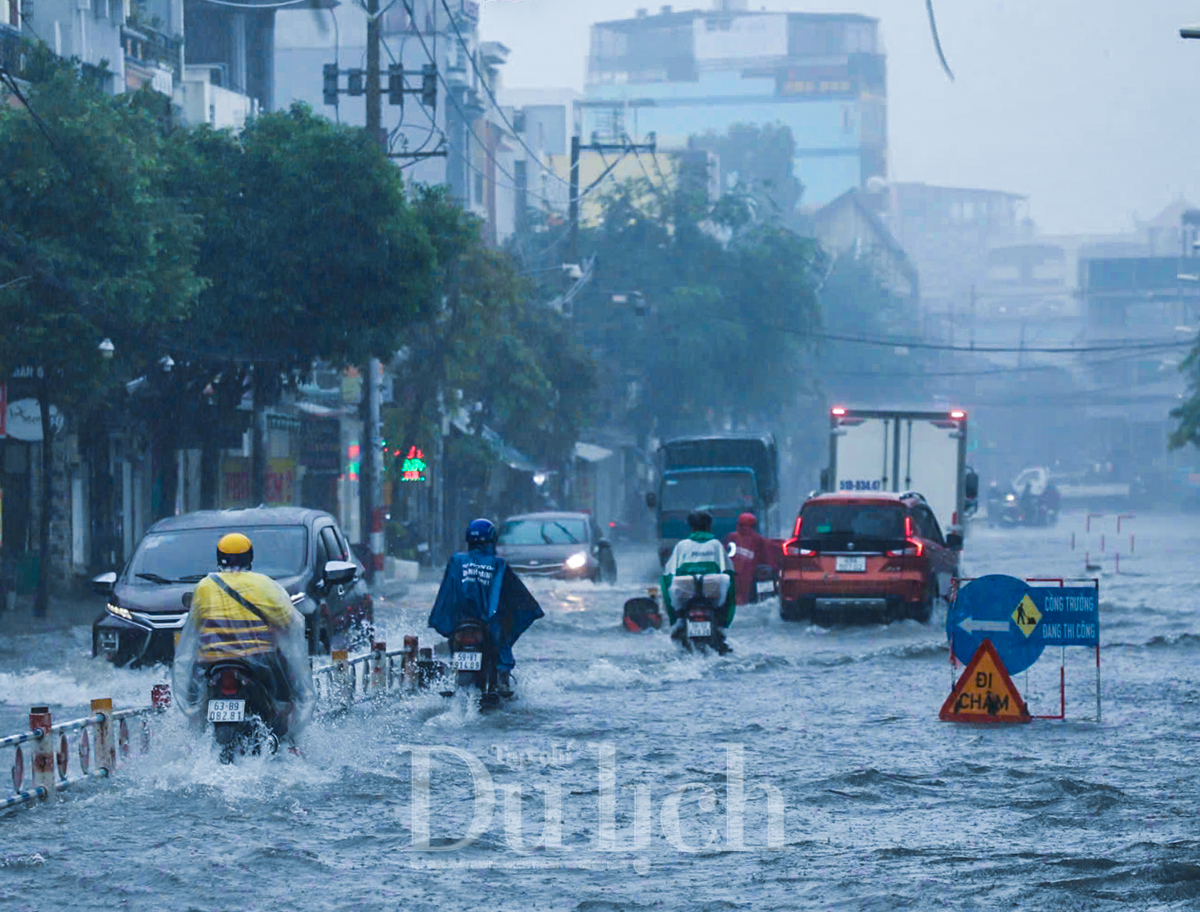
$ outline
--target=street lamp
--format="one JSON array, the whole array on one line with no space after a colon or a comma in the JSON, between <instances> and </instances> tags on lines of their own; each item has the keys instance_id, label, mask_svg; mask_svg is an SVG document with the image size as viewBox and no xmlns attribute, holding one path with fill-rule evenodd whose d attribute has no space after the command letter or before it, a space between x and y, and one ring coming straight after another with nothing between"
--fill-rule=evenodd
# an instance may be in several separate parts
<instances>
[{"instance_id":1,"label":"street lamp","mask_svg":"<svg viewBox=\"0 0 1200 912\"><path fill-rule=\"evenodd\" d=\"M98 346L98 350L103 358L106 360L111 360L114 354L115 347L111 339L106 337Z\"/></svg>"}]
</instances>

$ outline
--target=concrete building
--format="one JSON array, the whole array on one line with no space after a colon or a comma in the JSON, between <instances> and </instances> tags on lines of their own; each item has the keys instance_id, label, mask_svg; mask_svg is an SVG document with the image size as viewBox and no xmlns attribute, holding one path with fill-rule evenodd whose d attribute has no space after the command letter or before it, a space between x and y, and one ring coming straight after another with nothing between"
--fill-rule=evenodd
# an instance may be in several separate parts
<instances>
[{"instance_id":1,"label":"concrete building","mask_svg":"<svg viewBox=\"0 0 1200 912\"><path fill-rule=\"evenodd\" d=\"M714 0L713 9L676 12L666 5L655 15L643 10L633 19L598 23L592 28L583 116L583 135L646 137L652 131L666 147L687 147L689 137L711 132L722 134L735 124L765 125L779 123L789 128L795 143L795 172L804 185L803 206L820 207L874 177L887 176L887 108L886 65L877 20L859 15L750 12L746 0Z\"/></svg>"},{"instance_id":2,"label":"concrete building","mask_svg":"<svg viewBox=\"0 0 1200 912\"><path fill-rule=\"evenodd\" d=\"M517 156L506 113L491 100L502 91L501 71L509 50L500 43L482 41L478 35L479 4L470 0L448 0L452 17L439 0L412 0L412 18L402 4L391 4L381 17L381 62L385 83L388 65L403 65L407 88L420 90L423 67L435 61L440 75L434 107L423 106L420 92L405 95L403 105L390 105L385 90L382 125L387 134L389 149L410 182L447 186L460 205L485 219L488 240L501 244L516 228ZM317 14L310 10L278 12L274 62L275 107L283 109L295 101L305 101L318 112L344 123L366 125L365 97L344 94L348 82L344 70L363 67L366 54L366 16L359 7L342 5L334 12ZM342 71L337 108L324 105L322 72L325 65L337 63ZM410 158L409 153L430 157Z\"/></svg>"}]
</instances>

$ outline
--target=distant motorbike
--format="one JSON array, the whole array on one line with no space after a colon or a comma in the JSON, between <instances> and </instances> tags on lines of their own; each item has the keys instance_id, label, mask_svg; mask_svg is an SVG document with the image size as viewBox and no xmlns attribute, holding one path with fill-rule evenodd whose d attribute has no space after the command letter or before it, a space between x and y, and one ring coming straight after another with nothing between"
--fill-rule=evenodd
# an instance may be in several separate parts
<instances>
[{"instance_id":1,"label":"distant motorbike","mask_svg":"<svg viewBox=\"0 0 1200 912\"><path fill-rule=\"evenodd\" d=\"M704 594L702 583L703 576L694 576L696 594L690 597L684 604L675 628L672 632L672 638L678 640L689 653L698 650L703 653L711 649L723 656L732 650L726 641L724 631L717 621L722 610L715 602Z\"/></svg>"},{"instance_id":2,"label":"distant motorbike","mask_svg":"<svg viewBox=\"0 0 1200 912\"><path fill-rule=\"evenodd\" d=\"M274 680L263 680L269 676L267 669L236 660L214 663L206 672L207 702L207 718L212 727L214 739L220 748L220 761L225 764L232 763L237 755L261 755L264 750L272 755L278 750L281 739L288 733L288 718L292 708L291 701L279 699L279 683Z\"/></svg>"},{"instance_id":3,"label":"distant motorbike","mask_svg":"<svg viewBox=\"0 0 1200 912\"><path fill-rule=\"evenodd\" d=\"M443 696L451 697L461 690L476 689L480 695L480 709L486 709L498 707L504 699L514 697L511 690L502 690L497 667L495 650L486 623L476 619L463 619L455 628L449 640L450 658L448 677L454 688L440 691Z\"/></svg>"},{"instance_id":4,"label":"distant motorbike","mask_svg":"<svg viewBox=\"0 0 1200 912\"><path fill-rule=\"evenodd\" d=\"M1010 528L1019 526L1032 527L1043 527L1053 525L1057 522L1058 514L1056 491L1052 494L1049 488L1040 496L1021 497L1015 491L1009 490L994 498L989 498L988 515L988 525Z\"/></svg>"},{"instance_id":5,"label":"distant motorbike","mask_svg":"<svg viewBox=\"0 0 1200 912\"><path fill-rule=\"evenodd\" d=\"M778 596L778 574L775 568L766 564L757 566L755 574L755 586L751 594L751 601L756 602Z\"/></svg>"}]
</instances>

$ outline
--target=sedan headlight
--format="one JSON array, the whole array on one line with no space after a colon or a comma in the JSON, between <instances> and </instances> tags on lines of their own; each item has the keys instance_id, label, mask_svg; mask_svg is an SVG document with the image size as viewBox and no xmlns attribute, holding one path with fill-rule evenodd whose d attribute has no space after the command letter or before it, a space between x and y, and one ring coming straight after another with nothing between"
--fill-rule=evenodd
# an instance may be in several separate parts
<instances>
[{"instance_id":1,"label":"sedan headlight","mask_svg":"<svg viewBox=\"0 0 1200 912\"><path fill-rule=\"evenodd\" d=\"M113 615L128 621L132 621L133 620L131 612L113 603L107 603L106 610Z\"/></svg>"},{"instance_id":2,"label":"sedan headlight","mask_svg":"<svg viewBox=\"0 0 1200 912\"><path fill-rule=\"evenodd\" d=\"M587 562L587 556L585 552L578 552L568 557L565 562L565 566L569 569L576 570L583 568Z\"/></svg>"}]
</instances>

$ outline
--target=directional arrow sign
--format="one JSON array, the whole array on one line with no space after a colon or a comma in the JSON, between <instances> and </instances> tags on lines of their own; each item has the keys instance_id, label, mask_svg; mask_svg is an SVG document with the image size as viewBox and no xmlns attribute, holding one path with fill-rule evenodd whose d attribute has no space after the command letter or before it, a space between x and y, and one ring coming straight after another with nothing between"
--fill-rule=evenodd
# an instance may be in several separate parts
<instances>
[{"instance_id":1,"label":"directional arrow sign","mask_svg":"<svg viewBox=\"0 0 1200 912\"><path fill-rule=\"evenodd\" d=\"M1046 645L1025 600L1029 597L1038 600L1041 594L1022 580L1004 575L988 575L972 581L961 587L953 604L947 614L947 633L951 640L955 656L964 661L976 654L985 638L990 640L1005 669L1012 675L1029 668L1041 655ZM1025 606L1022 613L1016 613L1017 606ZM1031 622L1035 625L1026 633L1025 629Z\"/></svg>"},{"instance_id":2,"label":"directional arrow sign","mask_svg":"<svg viewBox=\"0 0 1200 912\"><path fill-rule=\"evenodd\" d=\"M1009 623L1005 621L978 620L973 618L967 618L959 622L957 626L971 634L977 631L984 632L992 632L1007 633L1010 629Z\"/></svg>"}]
</instances>

